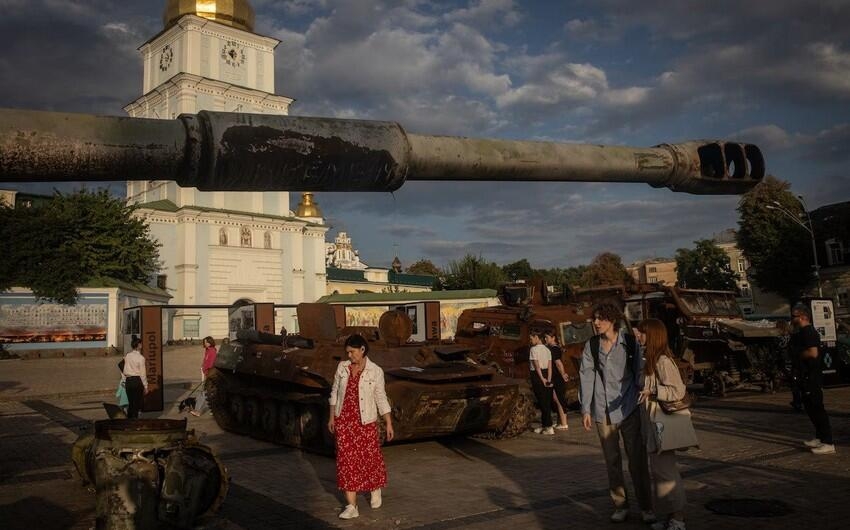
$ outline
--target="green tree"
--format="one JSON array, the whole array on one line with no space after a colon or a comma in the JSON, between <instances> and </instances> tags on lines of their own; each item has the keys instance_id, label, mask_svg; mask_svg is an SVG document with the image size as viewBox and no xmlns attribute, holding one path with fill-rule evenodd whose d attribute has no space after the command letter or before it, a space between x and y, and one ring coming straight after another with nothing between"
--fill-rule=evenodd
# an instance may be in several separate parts
<instances>
[{"instance_id":1,"label":"green tree","mask_svg":"<svg viewBox=\"0 0 850 530\"><path fill-rule=\"evenodd\" d=\"M791 301L798 299L813 278L811 243L809 233L790 216L797 216L802 223L804 213L800 204L790 191L790 184L768 175L762 182L741 198L737 209L740 215L736 242L752 266L752 278L763 290L776 293ZM792 214L785 214L779 208Z\"/></svg>"},{"instance_id":2,"label":"green tree","mask_svg":"<svg viewBox=\"0 0 850 530\"><path fill-rule=\"evenodd\" d=\"M444 284L447 289L475 289L488 288L495 289L506 280L504 273L497 264L487 261L482 257L468 254L459 261L450 261L445 277Z\"/></svg>"},{"instance_id":3,"label":"green tree","mask_svg":"<svg viewBox=\"0 0 850 530\"><path fill-rule=\"evenodd\" d=\"M78 287L96 278L109 278L136 283L145 283L159 270L158 255L159 244L150 239L148 227L140 220L132 217L132 208L126 206L123 200L112 197L105 191L89 192L84 190L68 194L56 193L53 199L41 206L25 208L0 207L0 236L11 243L0 267L0 292L17 285L31 289L37 298L57 301L64 304L75 304Z\"/></svg>"},{"instance_id":4,"label":"green tree","mask_svg":"<svg viewBox=\"0 0 850 530\"><path fill-rule=\"evenodd\" d=\"M431 261L423 258L419 260L407 267L406 272L410 274L429 275L437 277L441 275L442 271Z\"/></svg>"},{"instance_id":5,"label":"green tree","mask_svg":"<svg viewBox=\"0 0 850 530\"><path fill-rule=\"evenodd\" d=\"M527 259L523 258L521 260L502 266L502 270L509 281L514 281L524 279L529 280L534 276L536 271L533 269Z\"/></svg>"},{"instance_id":6,"label":"green tree","mask_svg":"<svg viewBox=\"0 0 850 530\"><path fill-rule=\"evenodd\" d=\"M695 240L695 249L680 248L676 252L677 275L679 284L683 287L694 289L737 290L737 282L738 274L732 271L728 255L710 239Z\"/></svg>"},{"instance_id":7,"label":"green tree","mask_svg":"<svg viewBox=\"0 0 850 530\"><path fill-rule=\"evenodd\" d=\"M596 256L589 266L586 269L582 275L580 285L584 287L593 287L609 285L629 285L633 283L633 279L624 266L620 257L616 254L609 252L605 252Z\"/></svg>"},{"instance_id":8,"label":"green tree","mask_svg":"<svg viewBox=\"0 0 850 530\"><path fill-rule=\"evenodd\" d=\"M582 277L587 269L586 265L565 268L557 268L545 269L538 271L543 276L546 281L547 285L559 287L566 286L580 286L582 283Z\"/></svg>"}]
</instances>

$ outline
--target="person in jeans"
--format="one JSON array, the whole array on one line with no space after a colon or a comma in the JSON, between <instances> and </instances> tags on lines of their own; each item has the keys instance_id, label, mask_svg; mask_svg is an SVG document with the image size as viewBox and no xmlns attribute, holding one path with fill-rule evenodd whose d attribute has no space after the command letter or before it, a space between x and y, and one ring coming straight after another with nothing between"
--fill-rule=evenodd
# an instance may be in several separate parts
<instances>
[{"instance_id":1,"label":"person in jeans","mask_svg":"<svg viewBox=\"0 0 850 530\"><path fill-rule=\"evenodd\" d=\"M629 507L624 478L620 445L621 437L629 463L629 468L643 522L650 523L656 521L652 508L652 496L647 454L641 428L641 419L638 410L639 384L642 365L634 337L619 329L621 313L613 303L604 303L595 307L592 314L594 327L597 334L586 343L583 351L580 370L580 393L583 428L588 431L595 425L607 468L610 496L614 505L614 511L609 519L614 522L624 522L628 516Z\"/></svg>"},{"instance_id":2,"label":"person in jeans","mask_svg":"<svg viewBox=\"0 0 850 530\"><path fill-rule=\"evenodd\" d=\"M796 304L792 310L792 325L799 330L791 336L791 349L792 355L796 356L800 364L800 386L802 393L802 401L806 412L815 428L816 437L803 443L815 454L831 454L836 452L829 418L825 410L823 399L823 388L820 349L820 336L812 324L812 317L809 308L802 304Z\"/></svg>"},{"instance_id":3,"label":"person in jeans","mask_svg":"<svg viewBox=\"0 0 850 530\"><path fill-rule=\"evenodd\" d=\"M553 392L552 375L552 358L551 351L542 342L542 333L533 330L530 334L531 347L529 354L530 379L534 393L541 411L541 427L533 429L536 434L554 435L551 412Z\"/></svg>"}]
</instances>

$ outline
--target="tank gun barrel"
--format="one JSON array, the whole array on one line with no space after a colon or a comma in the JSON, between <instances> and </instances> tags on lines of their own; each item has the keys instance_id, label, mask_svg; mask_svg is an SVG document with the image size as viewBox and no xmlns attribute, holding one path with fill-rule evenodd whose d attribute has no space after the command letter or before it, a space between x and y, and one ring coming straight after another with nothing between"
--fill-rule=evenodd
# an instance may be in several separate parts
<instances>
[{"instance_id":1,"label":"tank gun barrel","mask_svg":"<svg viewBox=\"0 0 850 530\"><path fill-rule=\"evenodd\" d=\"M456 181L543 181L638 182L696 194L737 194L746 192L763 178L766 164L756 145L718 140L668 144L648 148L466 138L407 134L399 124L390 122L201 111L166 120L5 109L0 109L0 181L19 182L146 180L173 180L182 186L211 191L395 191L407 180Z\"/></svg>"}]
</instances>

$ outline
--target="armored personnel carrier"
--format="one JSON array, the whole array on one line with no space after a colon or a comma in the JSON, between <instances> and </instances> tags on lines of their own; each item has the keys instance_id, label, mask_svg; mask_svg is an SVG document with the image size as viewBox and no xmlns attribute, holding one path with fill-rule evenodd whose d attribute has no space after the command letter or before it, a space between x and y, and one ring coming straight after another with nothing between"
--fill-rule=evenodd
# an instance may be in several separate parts
<instances>
[{"instance_id":1,"label":"armored personnel carrier","mask_svg":"<svg viewBox=\"0 0 850 530\"><path fill-rule=\"evenodd\" d=\"M642 292L634 292L625 298L625 311L628 318L634 324L644 318L658 318L664 322L668 330L671 348L679 360L686 382L703 384L706 394L721 395L734 388L756 388L766 391L773 390L781 373L789 329L776 322L754 322L745 320L736 302L734 292L687 289L657 286L643 286Z\"/></svg>"},{"instance_id":2,"label":"armored personnel carrier","mask_svg":"<svg viewBox=\"0 0 850 530\"><path fill-rule=\"evenodd\" d=\"M378 327L344 327L344 322L338 322L332 306L325 304L300 304L297 309L300 334L285 337L255 332L240 332L237 340L221 346L214 369L206 383L209 404L219 425L227 430L274 442L321 452L333 451L333 438L327 428L330 392L338 363L345 358L343 343L353 333L361 334L370 344L369 358L384 369L396 441L415 440L453 434L477 434L500 438L518 435L525 430L532 408L524 383L458 358L459 349L450 345L409 342L413 324L404 312L388 311L382 316Z\"/></svg>"}]
</instances>

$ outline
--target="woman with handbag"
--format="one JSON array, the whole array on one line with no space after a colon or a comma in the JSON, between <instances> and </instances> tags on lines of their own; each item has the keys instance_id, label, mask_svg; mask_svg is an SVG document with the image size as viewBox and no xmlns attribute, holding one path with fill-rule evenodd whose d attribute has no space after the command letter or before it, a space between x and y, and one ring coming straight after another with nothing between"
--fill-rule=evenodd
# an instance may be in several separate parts
<instances>
[{"instance_id":1,"label":"woman with handbag","mask_svg":"<svg viewBox=\"0 0 850 530\"><path fill-rule=\"evenodd\" d=\"M639 343L643 348L645 361L643 370L644 384L639 400L642 405L642 426L647 446L654 483L655 497L655 509L660 521L652 525L653 530L685 530L684 511L686 500L684 486L677 466L675 450L696 446L697 442L688 407L687 390L669 348L666 326L658 319L647 319L638 324L636 336Z\"/></svg>"}]
</instances>

